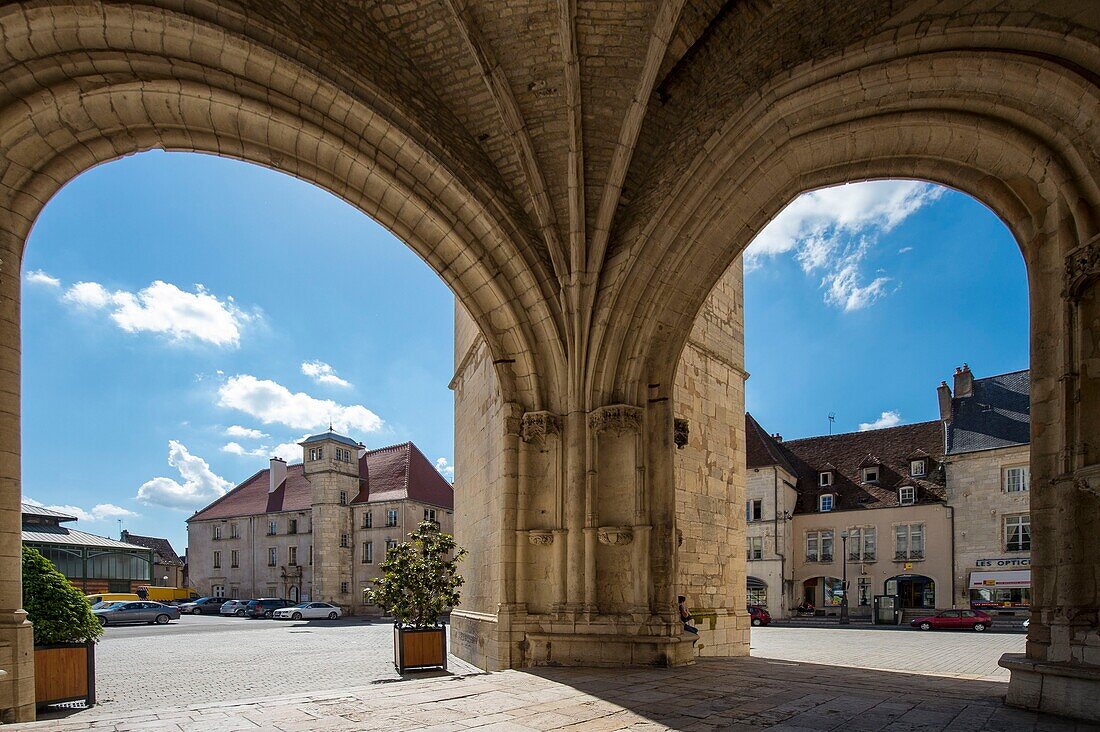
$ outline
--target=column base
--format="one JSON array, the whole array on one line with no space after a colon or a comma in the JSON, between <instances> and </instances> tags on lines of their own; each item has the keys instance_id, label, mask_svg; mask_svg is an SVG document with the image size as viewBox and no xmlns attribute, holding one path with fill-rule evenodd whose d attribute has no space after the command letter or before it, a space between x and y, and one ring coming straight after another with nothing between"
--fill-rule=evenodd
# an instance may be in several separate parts
<instances>
[{"instance_id":1,"label":"column base","mask_svg":"<svg viewBox=\"0 0 1100 732\"><path fill-rule=\"evenodd\" d=\"M0 723L35 721L35 692L33 631L31 623L26 620L26 611L20 610L0 615Z\"/></svg>"},{"instance_id":2,"label":"column base","mask_svg":"<svg viewBox=\"0 0 1100 732\"><path fill-rule=\"evenodd\" d=\"M694 663L694 652L691 639L685 636L660 636L548 633L526 633L527 654L525 660L527 666L627 667L640 666L675 667Z\"/></svg>"},{"instance_id":3,"label":"column base","mask_svg":"<svg viewBox=\"0 0 1100 732\"><path fill-rule=\"evenodd\" d=\"M1042 661L1029 658L1023 654L1004 654L998 664L1012 673L1005 702L1011 706L1085 720L1100 722L1100 705L1096 702L1100 697L1100 666L1072 664Z\"/></svg>"}]
</instances>

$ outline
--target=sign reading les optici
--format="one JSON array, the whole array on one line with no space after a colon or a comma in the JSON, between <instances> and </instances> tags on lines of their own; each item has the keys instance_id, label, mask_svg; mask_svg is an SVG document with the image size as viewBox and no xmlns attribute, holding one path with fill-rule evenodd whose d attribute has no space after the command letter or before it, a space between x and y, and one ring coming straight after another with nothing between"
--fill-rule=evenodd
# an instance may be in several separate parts
<instances>
[{"instance_id":1,"label":"sign reading les optici","mask_svg":"<svg viewBox=\"0 0 1100 732\"><path fill-rule=\"evenodd\" d=\"M980 567L1026 567L1030 566L1030 557L1018 557L1016 558L1008 558L980 559L975 562L975 566Z\"/></svg>"}]
</instances>

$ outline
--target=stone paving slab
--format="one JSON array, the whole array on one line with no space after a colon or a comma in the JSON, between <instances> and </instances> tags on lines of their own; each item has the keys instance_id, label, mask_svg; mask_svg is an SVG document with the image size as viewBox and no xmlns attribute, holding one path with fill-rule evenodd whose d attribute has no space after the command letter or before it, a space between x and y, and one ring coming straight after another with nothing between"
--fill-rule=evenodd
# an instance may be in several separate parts
<instances>
[{"instance_id":1,"label":"stone paving slab","mask_svg":"<svg viewBox=\"0 0 1100 732\"><path fill-rule=\"evenodd\" d=\"M131 713L98 713L94 708L69 718L12 726L12 732L98 730L105 732L159 732L261 730L281 732L376 730L419 732L570 730L593 732L627 730L753 730L874 732L1001 731L1021 732L1097 730L1097 726L1004 707L1004 683L798 663L783 663L761 658L701 659L696 665L677 669L579 669L551 668L445 677L411 677L399 682L361 686L321 693L283 695L264 699Z\"/></svg>"}]
</instances>

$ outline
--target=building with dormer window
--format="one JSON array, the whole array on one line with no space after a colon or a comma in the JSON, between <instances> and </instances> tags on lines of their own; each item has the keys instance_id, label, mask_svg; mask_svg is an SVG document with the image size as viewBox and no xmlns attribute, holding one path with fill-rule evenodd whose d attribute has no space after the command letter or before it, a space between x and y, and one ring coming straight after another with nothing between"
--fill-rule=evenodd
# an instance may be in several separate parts
<instances>
[{"instance_id":1,"label":"building with dormer window","mask_svg":"<svg viewBox=\"0 0 1100 732\"><path fill-rule=\"evenodd\" d=\"M302 441L303 462L289 465L279 458L188 519L188 566L191 583L200 593L231 598L281 597L292 601L321 600L337 604L352 614L376 613L379 609L363 603L362 592L379 574L387 549L402 541L425 519L437 521L444 532L453 533L454 488L412 442L372 450L331 430Z\"/></svg>"}]
</instances>

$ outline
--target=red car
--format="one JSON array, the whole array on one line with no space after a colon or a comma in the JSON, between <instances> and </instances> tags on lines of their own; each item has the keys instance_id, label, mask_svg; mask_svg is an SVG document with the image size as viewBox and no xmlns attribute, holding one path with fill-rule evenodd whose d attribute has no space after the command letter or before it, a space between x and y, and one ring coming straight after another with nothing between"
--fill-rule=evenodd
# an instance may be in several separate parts
<instances>
[{"instance_id":1,"label":"red car","mask_svg":"<svg viewBox=\"0 0 1100 732\"><path fill-rule=\"evenodd\" d=\"M764 608L757 606L748 606L747 609L750 615L751 621L751 625L756 626L768 625L771 621L771 616Z\"/></svg>"},{"instance_id":2,"label":"red car","mask_svg":"<svg viewBox=\"0 0 1100 732\"><path fill-rule=\"evenodd\" d=\"M945 610L935 615L914 618L909 624L913 627L921 630L944 629L971 629L978 632L983 632L992 625L992 618L984 612L975 610Z\"/></svg>"}]
</instances>

